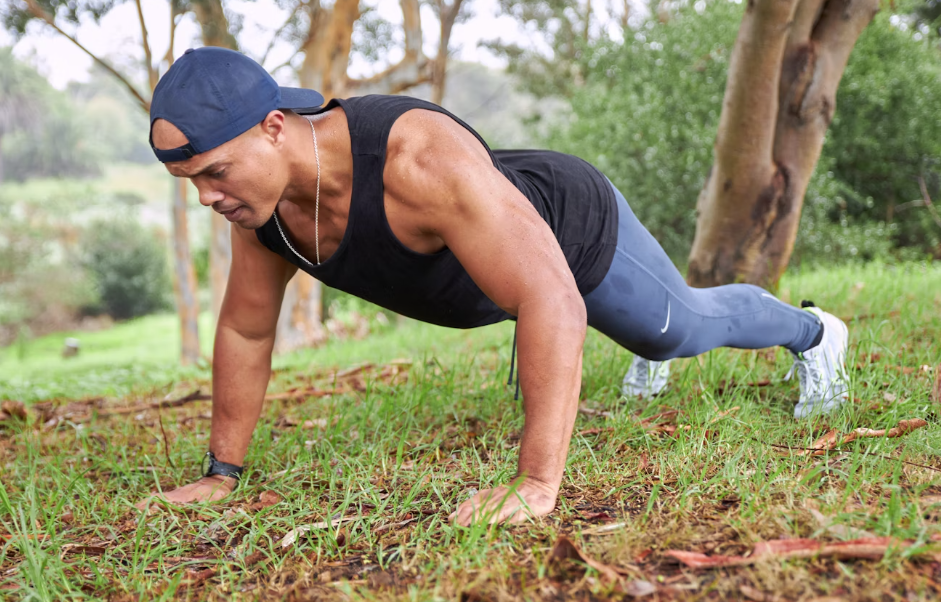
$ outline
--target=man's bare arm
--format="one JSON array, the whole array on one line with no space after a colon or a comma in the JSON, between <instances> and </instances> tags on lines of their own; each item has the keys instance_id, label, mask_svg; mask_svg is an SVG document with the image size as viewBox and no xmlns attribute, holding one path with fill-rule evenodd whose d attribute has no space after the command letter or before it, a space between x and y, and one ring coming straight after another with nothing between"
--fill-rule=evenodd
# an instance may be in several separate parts
<instances>
[{"instance_id":1,"label":"man's bare arm","mask_svg":"<svg viewBox=\"0 0 941 602\"><path fill-rule=\"evenodd\" d=\"M429 236L438 237L448 246L484 293L500 307L518 317L519 374L524 397L525 422L520 453L517 494L504 501L507 489L484 491L458 509L454 519L463 524L473 521L475 511L493 512L490 521L521 520L528 514L541 515L552 511L563 476L568 447L576 415L581 381L581 359L587 319L584 303L554 233L527 200L493 165L484 148L469 132L444 115L415 110L401 117L393 128L385 173L386 193L421 217L415 225Z\"/></svg>"},{"instance_id":2,"label":"man's bare arm","mask_svg":"<svg viewBox=\"0 0 941 602\"><path fill-rule=\"evenodd\" d=\"M263 405L265 393L270 376L271 358L277 322L285 286L297 269L263 247L257 240L255 232L232 226L232 260L226 292L217 325L213 359L213 394L211 431L209 448L220 462L238 465L242 464ZM169 501L179 503L220 499L232 491L236 483L232 477L207 477L163 495Z\"/></svg>"}]
</instances>

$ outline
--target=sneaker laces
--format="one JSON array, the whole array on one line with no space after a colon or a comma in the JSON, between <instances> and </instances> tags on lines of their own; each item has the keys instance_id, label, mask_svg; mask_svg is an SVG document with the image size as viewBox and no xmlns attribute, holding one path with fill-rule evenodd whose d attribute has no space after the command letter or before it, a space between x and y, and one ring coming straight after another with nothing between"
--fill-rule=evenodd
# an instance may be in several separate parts
<instances>
[{"instance_id":1,"label":"sneaker laces","mask_svg":"<svg viewBox=\"0 0 941 602\"><path fill-rule=\"evenodd\" d=\"M822 372L820 363L813 360L808 360L796 358L794 362L784 378L784 382L790 380L794 373L797 373L802 392L814 392L819 389L819 385L822 380Z\"/></svg>"}]
</instances>

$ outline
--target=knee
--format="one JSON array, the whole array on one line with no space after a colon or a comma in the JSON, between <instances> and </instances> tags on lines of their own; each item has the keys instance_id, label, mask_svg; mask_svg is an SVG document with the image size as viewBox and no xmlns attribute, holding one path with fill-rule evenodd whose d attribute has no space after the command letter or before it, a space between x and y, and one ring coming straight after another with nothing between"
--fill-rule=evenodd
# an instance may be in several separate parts
<instances>
[{"instance_id":1,"label":"knee","mask_svg":"<svg viewBox=\"0 0 941 602\"><path fill-rule=\"evenodd\" d=\"M674 337L660 336L637 341L631 346L630 350L636 354L648 360L657 361L665 361L684 356L685 337Z\"/></svg>"}]
</instances>

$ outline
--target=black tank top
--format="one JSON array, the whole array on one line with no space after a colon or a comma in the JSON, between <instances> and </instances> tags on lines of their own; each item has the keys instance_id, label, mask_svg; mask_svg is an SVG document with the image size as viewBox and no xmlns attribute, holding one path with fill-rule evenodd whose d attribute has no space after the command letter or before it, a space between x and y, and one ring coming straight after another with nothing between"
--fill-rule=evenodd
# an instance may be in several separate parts
<instances>
[{"instance_id":1,"label":"black tank top","mask_svg":"<svg viewBox=\"0 0 941 602\"><path fill-rule=\"evenodd\" d=\"M388 135L396 119L411 109L426 109L446 114L474 134L491 154L495 166L526 196L555 233L582 295L588 294L601 282L610 267L617 240L617 207L611 185L599 171L580 158L548 151L491 151L477 133L464 122L437 105L409 97L373 95L355 98L333 100L318 112L341 106L349 124L353 161L352 198L346 230L336 253L319 265L308 265L287 246L274 217L255 232L261 244L327 285L342 290L400 314L433 324L468 329L512 318L482 292L448 248L433 254L416 253L399 243L385 218L383 173Z\"/></svg>"}]
</instances>

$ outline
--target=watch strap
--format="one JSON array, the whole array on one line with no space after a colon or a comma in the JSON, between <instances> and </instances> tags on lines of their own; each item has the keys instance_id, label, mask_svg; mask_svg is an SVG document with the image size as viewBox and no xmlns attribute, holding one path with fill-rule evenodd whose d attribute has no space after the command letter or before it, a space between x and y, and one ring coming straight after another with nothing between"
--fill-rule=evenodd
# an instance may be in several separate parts
<instances>
[{"instance_id":1,"label":"watch strap","mask_svg":"<svg viewBox=\"0 0 941 602\"><path fill-rule=\"evenodd\" d=\"M208 451L205 456L204 465L208 462L206 469L203 476L206 477L217 475L234 478L236 481L236 488L240 479L244 467L222 462L217 459L212 451Z\"/></svg>"}]
</instances>

